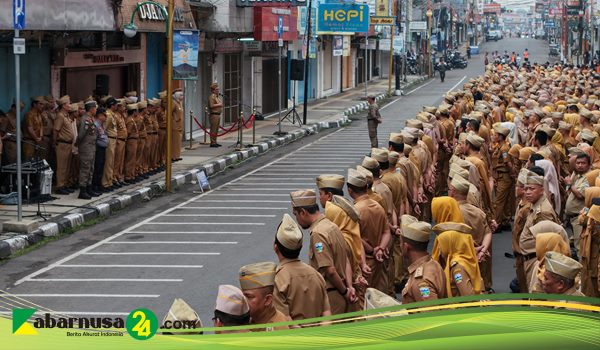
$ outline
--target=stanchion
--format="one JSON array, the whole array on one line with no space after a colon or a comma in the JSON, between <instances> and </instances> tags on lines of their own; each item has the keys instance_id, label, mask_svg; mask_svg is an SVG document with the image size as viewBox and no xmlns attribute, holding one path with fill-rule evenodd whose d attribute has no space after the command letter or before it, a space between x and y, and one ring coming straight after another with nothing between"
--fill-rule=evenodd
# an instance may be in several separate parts
<instances>
[{"instance_id":1,"label":"stanchion","mask_svg":"<svg viewBox=\"0 0 600 350\"><path fill-rule=\"evenodd\" d=\"M189 115L190 116L189 121L189 146L184 148L187 150L193 150L196 148L193 144L193 118L194 118L193 114L193 110L190 110Z\"/></svg>"},{"instance_id":2,"label":"stanchion","mask_svg":"<svg viewBox=\"0 0 600 350\"><path fill-rule=\"evenodd\" d=\"M243 131L244 127L243 123L244 123L243 111L240 111L240 114L238 120L238 138L235 149L240 150L244 149L243 140Z\"/></svg>"},{"instance_id":3,"label":"stanchion","mask_svg":"<svg viewBox=\"0 0 600 350\"><path fill-rule=\"evenodd\" d=\"M209 108L205 107L203 117L203 121L202 125L206 126L207 125L207 121L208 109ZM198 143L201 145L206 145L208 144L207 139L207 133L205 130L204 133L203 142Z\"/></svg>"},{"instance_id":4,"label":"stanchion","mask_svg":"<svg viewBox=\"0 0 600 350\"><path fill-rule=\"evenodd\" d=\"M252 136L253 134L252 141L252 145L255 145L256 143L256 122L255 118L256 114L256 109L253 109L253 112L251 117L252 127Z\"/></svg>"}]
</instances>

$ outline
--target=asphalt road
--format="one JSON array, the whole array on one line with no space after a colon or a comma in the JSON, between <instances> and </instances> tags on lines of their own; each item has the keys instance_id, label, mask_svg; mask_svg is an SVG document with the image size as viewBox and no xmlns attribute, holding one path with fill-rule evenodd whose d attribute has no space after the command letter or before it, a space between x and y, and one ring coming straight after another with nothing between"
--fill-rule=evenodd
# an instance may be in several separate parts
<instances>
[{"instance_id":1,"label":"asphalt road","mask_svg":"<svg viewBox=\"0 0 600 350\"><path fill-rule=\"evenodd\" d=\"M315 135L246 163L211 180L214 190L200 195L193 193L197 188L191 185L135 208L122 212L106 221L11 260L0 267L0 289L11 293L22 299L0 297L0 313L9 313L12 307L24 307L26 300L37 305L38 310L51 310L59 314L86 315L126 315L135 308L144 307L153 310L161 320L175 297L183 298L199 313L205 325L210 325L218 284L238 284L237 273L240 266L250 263L276 259L272 247L275 232L283 213L290 213L289 191L306 188L315 188L315 176L324 173L346 173L347 167L354 167L370 150L365 121L341 129ZM438 105L444 93L461 86L466 80L483 72L483 54L472 58L467 69L448 71L444 84L437 79L427 82L382 108L384 122L379 129L380 144L385 146L390 132L397 131L425 105ZM497 292L509 292L509 283L514 274L513 261L504 257L504 252L510 251L510 232L500 232L493 236L493 259L494 287ZM531 61L544 62L548 59L546 42L530 39L505 39L482 46L482 51L522 51L529 48Z\"/></svg>"}]
</instances>

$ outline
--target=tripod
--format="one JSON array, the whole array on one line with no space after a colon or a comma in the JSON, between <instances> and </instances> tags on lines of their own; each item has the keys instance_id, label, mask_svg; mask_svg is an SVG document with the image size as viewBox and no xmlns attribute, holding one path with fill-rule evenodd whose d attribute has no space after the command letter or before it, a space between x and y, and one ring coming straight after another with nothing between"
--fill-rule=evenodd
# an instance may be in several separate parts
<instances>
[{"instance_id":1,"label":"tripod","mask_svg":"<svg viewBox=\"0 0 600 350\"><path fill-rule=\"evenodd\" d=\"M296 84L293 84L292 105L292 107L277 124L278 125L285 120L291 121L292 125L294 125L297 121L298 125L298 126L302 126L302 121L296 109Z\"/></svg>"},{"instance_id":2,"label":"tripod","mask_svg":"<svg viewBox=\"0 0 600 350\"><path fill-rule=\"evenodd\" d=\"M40 174L41 174L40 158L39 154L41 150L48 150L45 148L40 146L36 143L22 140L22 142L33 146L35 151L35 172L37 180L40 186L38 195L35 200L37 204L37 212L33 215L27 217L39 217L46 221L51 215L45 212L43 214L41 210L41 205L42 187L41 178ZM29 182L27 185L30 186Z\"/></svg>"}]
</instances>

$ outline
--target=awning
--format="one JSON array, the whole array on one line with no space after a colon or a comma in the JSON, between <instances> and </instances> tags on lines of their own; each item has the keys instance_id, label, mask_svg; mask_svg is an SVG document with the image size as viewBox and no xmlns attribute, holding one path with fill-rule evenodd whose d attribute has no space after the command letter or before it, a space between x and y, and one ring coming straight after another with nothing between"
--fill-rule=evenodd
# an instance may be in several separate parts
<instances>
[{"instance_id":1,"label":"awning","mask_svg":"<svg viewBox=\"0 0 600 350\"><path fill-rule=\"evenodd\" d=\"M26 30L86 31L111 31L115 30L115 23L113 10L110 5L111 1L85 0L35 0L37 1L26 1L25 14ZM13 30L12 4L12 0L0 0L0 6L3 10L0 13L0 30Z\"/></svg>"}]
</instances>

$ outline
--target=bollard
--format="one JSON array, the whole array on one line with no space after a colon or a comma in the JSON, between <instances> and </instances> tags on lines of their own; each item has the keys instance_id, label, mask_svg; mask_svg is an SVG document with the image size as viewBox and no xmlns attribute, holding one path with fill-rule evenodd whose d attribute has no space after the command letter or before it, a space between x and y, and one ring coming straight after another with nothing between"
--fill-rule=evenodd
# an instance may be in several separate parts
<instances>
[{"instance_id":1,"label":"bollard","mask_svg":"<svg viewBox=\"0 0 600 350\"><path fill-rule=\"evenodd\" d=\"M252 118L251 116L252 122L252 129L253 134L252 139L252 145L255 145L256 143L255 136L256 138L256 109L253 109Z\"/></svg>"},{"instance_id":2,"label":"bollard","mask_svg":"<svg viewBox=\"0 0 600 350\"><path fill-rule=\"evenodd\" d=\"M206 127L207 123L207 121L208 107L205 107L204 111L203 126ZM203 144L207 144L207 134L208 133L204 132L204 139Z\"/></svg>"},{"instance_id":3,"label":"bollard","mask_svg":"<svg viewBox=\"0 0 600 350\"><path fill-rule=\"evenodd\" d=\"M238 119L238 140L239 150L240 150L244 148L243 143L243 130L244 126L243 123L244 119L243 115L243 111L240 111L240 115Z\"/></svg>"}]
</instances>

